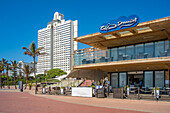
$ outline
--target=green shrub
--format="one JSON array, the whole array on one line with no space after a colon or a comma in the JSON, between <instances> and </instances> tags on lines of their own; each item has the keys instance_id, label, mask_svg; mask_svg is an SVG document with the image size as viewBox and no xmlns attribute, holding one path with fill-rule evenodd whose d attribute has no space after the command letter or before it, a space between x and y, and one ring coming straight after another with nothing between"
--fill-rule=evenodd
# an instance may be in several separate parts
<instances>
[{"instance_id":1,"label":"green shrub","mask_svg":"<svg viewBox=\"0 0 170 113\"><path fill-rule=\"evenodd\" d=\"M93 88L91 89L95 89L95 85L90 86Z\"/></svg>"},{"instance_id":2,"label":"green shrub","mask_svg":"<svg viewBox=\"0 0 170 113\"><path fill-rule=\"evenodd\" d=\"M38 77L37 82L41 82L41 81Z\"/></svg>"},{"instance_id":3,"label":"green shrub","mask_svg":"<svg viewBox=\"0 0 170 113\"><path fill-rule=\"evenodd\" d=\"M47 85L43 84L43 88L47 87L45 86Z\"/></svg>"}]
</instances>

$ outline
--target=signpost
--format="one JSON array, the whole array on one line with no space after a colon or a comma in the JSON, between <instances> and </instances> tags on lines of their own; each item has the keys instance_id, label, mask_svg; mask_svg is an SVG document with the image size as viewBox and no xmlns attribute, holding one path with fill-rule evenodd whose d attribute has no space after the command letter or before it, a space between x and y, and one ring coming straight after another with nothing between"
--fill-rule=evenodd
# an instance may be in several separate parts
<instances>
[{"instance_id":1,"label":"signpost","mask_svg":"<svg viewBox=\"0 0 170 113\"><path fill-rule=\"evenodd\" d=\"M102 24L100 27L100 31L101 33L105 33L118 30L124 29L137 26L139 22L139 17L135 15L132 15L128 17L124 16L119 17L117 20L112 20L107 23Z\"/></svg>"}]
</instances>

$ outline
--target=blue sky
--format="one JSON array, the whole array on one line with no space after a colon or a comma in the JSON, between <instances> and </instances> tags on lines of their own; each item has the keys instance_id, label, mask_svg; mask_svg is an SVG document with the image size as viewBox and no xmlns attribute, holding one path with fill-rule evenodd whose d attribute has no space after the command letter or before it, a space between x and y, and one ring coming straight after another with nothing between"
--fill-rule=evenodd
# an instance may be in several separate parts
<instances>
[{"instance_id":1,"label":"blue sky","mask_svg":"<svg viewBox=\"0 0 170 113\"><path fill-rule=\"evenodd\" d=\"M140 19L140 22L142 22L170 16L170 0L82 0L84 1L78 0L21 0L0 0L0 37L1 41L0 52L0 60L2 57L8 60L23 60L26 62L31 62L32 58L23 54L24 51L21 49L23 46L28 47L33 40L37 43L37 34L38 30L46 27L47 23L51 21L55 12L59 12L65 15L65 19L78 20L79 26L79 36L81 36L93 33L99 32L99 27L100 25L109 21L113 19L116 19L121 16L129 16L133 14L138 15ZM87 48L87 46L83 44L79 44L79 48Z\"/></svg>"}]
</instances>

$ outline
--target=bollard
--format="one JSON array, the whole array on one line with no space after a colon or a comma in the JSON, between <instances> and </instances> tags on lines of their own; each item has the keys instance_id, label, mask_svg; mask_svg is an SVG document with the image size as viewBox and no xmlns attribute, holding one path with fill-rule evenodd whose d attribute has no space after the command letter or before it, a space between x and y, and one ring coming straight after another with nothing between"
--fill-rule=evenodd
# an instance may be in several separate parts
<instances>
[{"instance_id":1,"label":"bollard","mask_svg":"<svg viewBox=\"0 0 170 113\"><path fill-rule=\"evenodd\" d=\"M154 95L157 101L159 100L159 89L158 91L156 87L155 86Z\"/></svg>"},{"instance_id":2,"label":"bollard","mask_svg":"<svg viewBox=\"0 0 170 113\"><path fill-rule=\"evenodd\" d=\"M140 88L138 86L138 100L140 100Z\"/></svg>"},{"instance_id":3,"label":"bollard","mask_svg":"<svg viewBox=\"0 0 170 113\"><path fill-rule=\"evenodd\" d=\"M109 85L107 85L107 98L109 98Z\"/></svg>"}]
</instances>

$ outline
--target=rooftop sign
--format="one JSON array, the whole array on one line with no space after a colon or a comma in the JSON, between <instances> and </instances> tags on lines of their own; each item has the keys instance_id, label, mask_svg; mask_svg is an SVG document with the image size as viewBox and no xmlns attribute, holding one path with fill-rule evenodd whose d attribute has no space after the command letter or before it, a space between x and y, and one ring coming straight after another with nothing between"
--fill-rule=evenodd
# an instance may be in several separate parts
<instances>
[{"instance_id":1,"label":"rooftop sign","mask_svg":"<svg viewBox=\"0 0 170 113\"><path fill-rule=\"evenodd\" d=\"M128 18L124 16L119 17L117 20L111 20L110 22L102 24L100 27L100 32L103 33L114 31L127 28L134 27L138 25L139 21L139 20L138 16L134 15L129 16Z\"/></svg>"}]
</instances>

